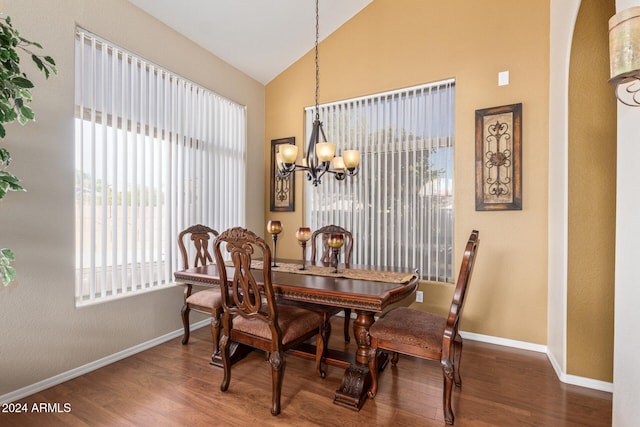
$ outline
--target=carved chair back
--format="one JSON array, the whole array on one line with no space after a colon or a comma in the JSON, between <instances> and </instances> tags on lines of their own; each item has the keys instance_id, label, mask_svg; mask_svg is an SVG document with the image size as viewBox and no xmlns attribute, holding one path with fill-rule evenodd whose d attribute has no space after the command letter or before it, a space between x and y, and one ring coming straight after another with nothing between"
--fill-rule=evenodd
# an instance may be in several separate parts
<instances>
[{"instance_id":1,"label":"carved chair back","mask_svg":"<svg viewBox=\"0 0 640 427\"><path fill-rule=\"evenodd\" d=\"M466 245L461 266L453 296L447 321L447 326L445 329L445 334L443 348L446 347L447 335L452 339L458 334L459 321L462 311L466 293L471 276L475 260L478 244L479 231L473 230ZM453 335L449 335L451 331Z\"/></svg>"},{"instance_id":2,"label":"carved chair back","mask_svg":"<svg viewBox=\"0 0 640 427\"><path fill-rule=\"evenodd\" d=\"M213 262L213 258L209 250L210 246L219 233L215 230L204 225L198 224L189 227L179 233L178 240L178 244L182 258L182 263L183 269L205 265ZM187 245L185 241L187 237L192 241L193 245L191 249L187 249ZM191 266L189 262L189 256L191 252L193 254Z\"/></svg>"},{"instance_id":3,"label":"carved chair back","mask_svg":"<svg viewBox=\"0 0 640 427\"><path fill-rule=\"evenodd\" d=\"M313 232L311 239L312 252L311 257L311 262L315 264L318 245L317 238L321 235L321 243L322 253L319 262L325 265L330 265L332 257L331 249L328 244L327 240L332 233L339 233L344 235L345 242L344 249L344 262L347 267L350 267L353 244L353 237L351 232L342 227L335 225L328 225L318 229Z\"/></svg>"}]
</instances>

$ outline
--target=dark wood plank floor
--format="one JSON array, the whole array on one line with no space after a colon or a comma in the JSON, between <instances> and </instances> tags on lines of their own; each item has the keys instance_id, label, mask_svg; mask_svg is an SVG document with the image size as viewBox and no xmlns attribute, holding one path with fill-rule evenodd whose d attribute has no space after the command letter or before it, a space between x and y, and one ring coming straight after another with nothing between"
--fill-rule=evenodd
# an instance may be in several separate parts
<instances>
[{"instance_id":1,"label":"dark wood plank floor","mask_svg":"<svg viewBox=\"0 0 640 427\"><path fill-rule=\"evenodd\" d=\"M234 367L228 393L220 392L222 369L209 365L210 338L208 328L193 332L189 345L182 346L179 338L21 400L31 409L33 405L42 403L59 404L60 413L0 414L0 425L5 426L240 426L443 426L441 370L437 363L402 357L397 367L390 366L381 374L379 391L375 400L368 400L359 413L332 403L334 392L340 385L343 370L329 365L326 379L315 377L313 362L288 356L282 395L282 413L277 417L270 416L271 386L270 369L262 354L252 353ZM453 404L457 426L611 426L611 394L564 384L559 381L545 355L466 340L461 363L462 389L455 389ZM332 346L344 346L340 332L332 335ZM334 331L341 331L342 319L334 321ZM63 412L65 403L69 404L70 412Z\"/></svg>"}]
</instances>

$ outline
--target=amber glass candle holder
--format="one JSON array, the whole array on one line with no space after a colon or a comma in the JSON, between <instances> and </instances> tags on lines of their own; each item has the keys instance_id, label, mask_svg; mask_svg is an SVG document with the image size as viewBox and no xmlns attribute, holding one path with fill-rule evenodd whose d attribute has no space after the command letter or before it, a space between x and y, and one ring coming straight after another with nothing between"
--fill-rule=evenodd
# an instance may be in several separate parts
<instances>
[{"instance_id":1,"label":"amber glass candle holder","mask_svg":"<svg viewBox=\"0 0 640 427\"><path fill-rule=\"evenodd\" d=\"M277 243L278 234L282 231L282 225L280 221L276 220L272 220L267 222L267 231L271 234L273 242L273 260L272 267L279 267L276 263Z\"/></svg>"},{"instance_id":2,"label":"amber glass candle holder","mask_svg":"<svg viewBox=\"0 0 640 427\"><path fill-rule=\"evenodd\" d=\"M333 256L333 261L335 268L334 273L338 273L338 256L341 248L344 244L344 235L341 233L332 233L327 240L327 244L332 248Z\"/></svg>"},{"instance_id":3,"label":"amber glass candle holder","mask_svg":"<svg viewBox=\"0 0 640 427\"><path fill-rule=\"evenodd\" d=\"M302 248L302 266L299 270L306 270L306 248L307 242L311 237L311 229L307 227L299 227L296 232L296 237L300 244Z\"/></svg>"}]
</instances>

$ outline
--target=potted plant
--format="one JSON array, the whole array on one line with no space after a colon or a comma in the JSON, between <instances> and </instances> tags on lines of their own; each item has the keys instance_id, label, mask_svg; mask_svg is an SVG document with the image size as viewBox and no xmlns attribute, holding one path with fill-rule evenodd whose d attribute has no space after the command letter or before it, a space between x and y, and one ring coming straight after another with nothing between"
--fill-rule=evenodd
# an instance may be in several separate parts
<instances>
[{"instance_id":1,"label":"potted plant","mask_svg":"<svg viewBox=\"0 0 640 427\"><path fill-rule=\"evenodd\" d=\"M11 156L8 150L1 145L6 135L5 125L16 121L23 125L35 119L34 111L28 105L32 99L31 90L34 86L27 76L20 68L20 54L29 55L40 71L44 72L46 79L52 73L57 74L54 59L49 56L39 55L33 52L33 48L43 49L39 43L30 41L20 36L19 32L12 26L11 18L7 16L6 18L0 18L0 200L4 198L9 191L25 191L18 178L7 170L11 160ZM15 278L15 270L10 264L14 259L14 254L9 248L2 248L0 243L0 279L5 287Z\"/></svg>"}]
</instances>

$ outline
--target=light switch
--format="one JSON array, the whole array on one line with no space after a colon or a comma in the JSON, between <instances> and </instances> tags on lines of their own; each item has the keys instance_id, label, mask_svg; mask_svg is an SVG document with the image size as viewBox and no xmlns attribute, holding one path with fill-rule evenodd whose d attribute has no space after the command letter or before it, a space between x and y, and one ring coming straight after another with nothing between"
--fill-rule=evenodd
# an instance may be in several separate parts
<instances>
[{"instance_id":1,"label":"light switch","mask_svg":"<svg viewBox=\"0 0 640 427\"><path fill-rule=\"evenodd\" d=\"M504 86L509 84L509 71L502 71L498 73L498 85L500 86Z\"/></svg>"}]
</instances>

